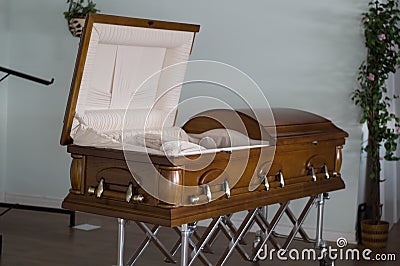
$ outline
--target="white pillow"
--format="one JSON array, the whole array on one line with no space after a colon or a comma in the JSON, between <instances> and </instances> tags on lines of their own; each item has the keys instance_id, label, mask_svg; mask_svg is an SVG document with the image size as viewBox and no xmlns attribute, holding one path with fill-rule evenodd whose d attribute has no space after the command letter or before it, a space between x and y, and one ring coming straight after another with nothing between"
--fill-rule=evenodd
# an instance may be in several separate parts
<instances>
[{"instance_id":1,"label":"white pillow","mask_svg":"<svg viewBox=\"0 0 400 266\"><path fill-rule=\"evenodd\" d=\"M208 149L230 147L241 146L256 145L261 143L261 141L251 139L247 136L235 130L229 129L219 128L221 129L214 129L198 134L188 134L189 136L190 142L192 142L202 146Z\"/></svg>"}]
</instances>

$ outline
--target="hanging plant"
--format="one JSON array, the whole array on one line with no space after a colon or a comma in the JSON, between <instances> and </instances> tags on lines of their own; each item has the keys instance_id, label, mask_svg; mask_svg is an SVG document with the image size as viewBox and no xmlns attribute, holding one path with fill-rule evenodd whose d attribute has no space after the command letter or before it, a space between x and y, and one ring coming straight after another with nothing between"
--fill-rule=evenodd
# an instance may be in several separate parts
<instances>
[{"instance_id":1,"label":"hanging plant","mask_svg":"<svg viewBox=\"0 0 400 266\"><path fill-rule=\"evenodd\" d=\"M63 13L65 18L68 22L68 26L70 31L73 36L78 37L82 35L85 18L87 14L92 13L96 13L100 11L96 8L96 4L91 0L86 0L86 5L84 0L67 0L67 3L69 3L69 10Z\"/></svg>"},{"instance_id":2,"label":"hanging plant","mask_svg":"<svg viewBox=\"0 0 400 266\"><path fill-rule=\"evenodd\" d=\"M369 10L363 14L362 20L367 51L367 59L360 65L358 78L359 84L359 88L354 91L352 99L357 106L361 107L362 111L361 123L366 123L368 130L368 142L365 150L367 153L367 185L370 191L367 191L367 208L369 212L368 218L373 220L373 224L378 224L381 218L380 188L380 184L383 180L380 174L381 170L381 160L399 160L400 158L395 155L399 133L400 119L393 113L388 110L393 101L397 99L399 95L391 95L388 91L386 85L386 81L391 73L395 73L399 65L400 54L398 50L400 43L399 17L400 13L397 1L393 0L379 1L374 0L369 3ZM380 152L383 145L384 149L384 155L381 159Z\"/></svg>"}]
</instances>

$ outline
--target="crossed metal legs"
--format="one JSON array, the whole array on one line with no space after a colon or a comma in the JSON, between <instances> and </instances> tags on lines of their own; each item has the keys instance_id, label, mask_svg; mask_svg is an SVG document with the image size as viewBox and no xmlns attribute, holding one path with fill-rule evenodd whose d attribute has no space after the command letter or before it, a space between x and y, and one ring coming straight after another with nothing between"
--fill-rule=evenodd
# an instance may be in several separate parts
<instances>
[{"instance_id":1,"label":"crossed metal legs","mask_svg":"<svg viewBox=\"0 0 400 266\"><path fill-rule=\"evenodd\" d=\"M268 241L277 249L282 249L286 251L298 233L306 242L311 240L301 226L309 213L314 202L317 206L317 223L315 244L320 250L322 255L326 254L326 245L322 238L323 221L324 201L327 197L327 193L314 196L311 196L297 219L289 207L289 201L280 204L279 208L269 223L266 216L266 208L260 208L249 210L246 216L238 228L234 226L229 215L213 218L211 222L203 234L200 237L195 230L197 224L184 224L173 230L179 235L179 239L170 251L166 248L157 236L160 226L155 224L151 229L145 224L141 222L135 222L138 226L146 235L139 247L126 265L134 265L137 260L150 243L152 241L165 257L166 262L176 263L174 256L179 249L181 250L181 255L180 266L190 266L197 258L205 265L212 265L205 255L205 252L212 253L211 247L221 232L228 238L229 243L225 250L220 257L216 265L224 265L234 250L237 250L244 260L256 262ZM285 213L294 226L287 237L282 247L274 237L275 228ZM125 226L126 222L124 219L118 219L118 247L117 266L125 266L124 259ZM246 252L243 246L245 237L255 223L260 229L257 242L254 242L251 256ZM197 243L192 240L191 236L196 237ZM326 259L322 262L326 265ZM329 265L333 265L333 262L329 262Z\"/></svg>"}]
</instances>

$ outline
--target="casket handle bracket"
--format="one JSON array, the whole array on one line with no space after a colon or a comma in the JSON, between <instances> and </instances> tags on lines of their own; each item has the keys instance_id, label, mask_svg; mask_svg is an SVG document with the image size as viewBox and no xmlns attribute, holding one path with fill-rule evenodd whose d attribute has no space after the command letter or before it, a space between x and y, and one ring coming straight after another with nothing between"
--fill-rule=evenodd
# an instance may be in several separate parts
<instances>
[{"instance_id":1,"label":"casket handle bracket","mask_svg":"<svg viewBox=\"0 0 400 266\"><path fill-rule=\"evenodd\" d=\"M144 196L141 194L136 194L138 195L133 195L132 199L134 202L141 203L144 201Z\"/></svg>"},{"instance_id":2,"label":"casket handle bracket","mask_svg":"<svg viewBox=\"0 0 400 266\"><path fill-rule=\"evenodd\" d=\"M126 198L125 199L127 203L128 201L128 204L131 200L133 195L133 185L134 184L130 183L127 190L126 194Z\"/></svg>"},{"instance_id":3,"label":"casket handle bracket","mask_svg":"<svg viewBox=\"0 0 400 266\"><path fill-rule=\"evenodd\" d=\"M309 167L309 173L311 176L312 181L315 182L317 181L317 178L314 167L310 166L312 167Z\"/></svg>"},{"instance_id":4,"label":"casket handle bracket","mask_svg":"<svg viewBox=\"0 0 400 266\"><path fill-rule=\"evenodd\" d=\"M208 203L211 202L212 198L212 195L210 187L208 184L205 184L204 186L205 194L207 198L207 201Z\"/></svg>"},{"instance_id":5,"label":"casket handle bracket","mask_svg":"<svg viewBox=\"0 0 400 266\"><path fill-rule=\"evenodd\" d=\"M231 192L228 181L225 179L223 185L223 186L225 193L227 199L229 199L231 195Z\"/></svg>"},{"instance_id":6,"label":"casket handle bracket","mask_svg":"<svg viewBox=\"0 0 400 266\"><path fill-rule=\"evenodd\" d=\"M94 195L98 198L102 198L101 197L104 191L104 178L102 178L99 183L97 187L91 186L88 188L88 192L90 195Z\"/></svg>"},{"instance_id":7,"label":"casket handle bracket","mask_svg":"<svg viewBox=\"0 0 400 266\"><path fill-rule=\"evenodd\" d=\"M283 174L282 170L279 170L279 171L276 176L280 184L280 186L282 189L285 185Z\"/></svg>"},{"instance_id":8,"label":"casket handle bracket","mask_svg":"<svg viewBox=\"0 0 400 266\"><path fill-rule=\"evenodd\" d=\"M270 187L269 180L268 182L268 177L267 173L265 173L260 177L261 179L264 183L264 187L266 191L269 191Z\"/></svg>"},{"instance_id":9,"label":"casket handle bracket","mask_svg":"<svg viewBox=\"0 0 400 266\"><path fill-rule=\"evenodd\" d=\"M198 203L200 199L200 197L196 195L191 196L189 197L189 201L192 205L193 203L193 205Z\"/></svg>"},{"instance_id":10,"label":"casket handle bracket","mask_svg":"<svg viewBox=\"0 0 400 266\"><path fill-rule=\"evenodd\" d=\"M325 163L322 168L322 172L324 173L325 179L329 179L330 177L327 165Z\"/></svg>"},{"instance_id":11,"label":"casket handle bracket","mask_svg":"<svg viewBox=\"0 0 400 266\"><path fill-rule=\"evenodd\" d=\"M141 194L134 194L134 188L132 183L130 183L127 190L126 195L126 202L128 202L128 204L131 200L137 203L142 203L144 200L144 196Z\"/></svg>"}]
</instances>

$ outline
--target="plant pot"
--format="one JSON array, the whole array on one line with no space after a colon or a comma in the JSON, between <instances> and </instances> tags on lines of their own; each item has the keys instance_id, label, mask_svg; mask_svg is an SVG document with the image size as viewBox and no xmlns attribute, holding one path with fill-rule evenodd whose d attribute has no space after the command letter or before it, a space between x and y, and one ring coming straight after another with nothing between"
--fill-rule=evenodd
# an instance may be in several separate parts
<instances>
[{"instance_id":1,"label":"plant pot","mask_svg":"<svg viewBox=\"0 0 400 266\"><path fill-rule=\"evenodd\" d=\"M367 247L374 248L385 248L387 244L389 227L389 223L385 221L379 221L378 224L374 224L372 220L365 220L361 221L361 244Z\"/></svg>"},{"instance_id":2,"label":"plant pot","mask_svg":"<svg viewBox=\"0 0 400 266\"><path fill-rule=\"evenodd\" d=\"M82 35L84 27L85 22L85 18L83 17L78 17L74 18L71 18L68 22L68 26L71 33L74 37L79 37Z\"/></svg>"}]
</instances>

